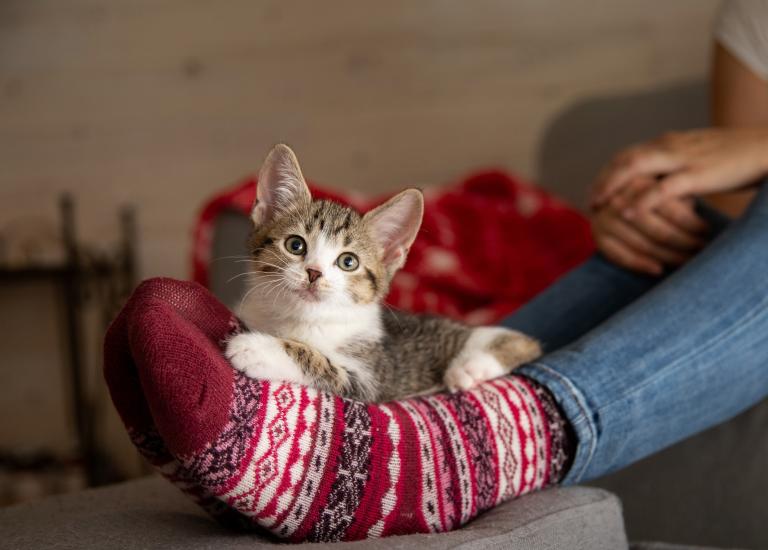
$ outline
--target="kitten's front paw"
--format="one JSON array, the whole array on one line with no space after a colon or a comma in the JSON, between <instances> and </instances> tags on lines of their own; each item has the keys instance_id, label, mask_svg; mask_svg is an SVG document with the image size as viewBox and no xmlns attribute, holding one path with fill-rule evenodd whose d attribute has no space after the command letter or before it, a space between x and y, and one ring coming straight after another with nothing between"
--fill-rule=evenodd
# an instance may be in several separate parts
<instances>
[{"instance_id":1,"label":"kitten's front paw","mask_svg":"<svg viewBox=\"0 0 768 550\"><path fill-rule=\"evenodd\" d=\"M484 381L496 378L505 374L506 370L497 359L488 353L484 352L477 352L465 357L456 358L445 373L443 381L448 390L455 392L461 390L467 390Z\"/></svg>"},{"instance_id":2,"label":"kitten's front paw","mask_svg":"<svg viewBox=\"0 0 768 550\"><path fill-rule=\"evenodd\" d=\"M227 344L225 355L235 369L242 372L250 378L274 381L287 381L305 384L304 375L287 355L280 340L267 334L257 333L242 333L231 338Z\"/></svg>"}]
</instances>

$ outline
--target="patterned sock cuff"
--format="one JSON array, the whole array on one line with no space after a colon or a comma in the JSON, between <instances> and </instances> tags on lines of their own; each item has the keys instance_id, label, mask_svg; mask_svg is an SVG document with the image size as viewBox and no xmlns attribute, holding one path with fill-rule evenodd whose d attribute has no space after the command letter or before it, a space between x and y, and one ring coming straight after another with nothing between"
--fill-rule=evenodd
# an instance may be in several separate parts
<instances>
[{"instance_id":1,"label":"patterned sock cuff","mask_svg":"<svg viewBox=\"0 0 768 550\"><path fill-rule=\"evenodd\" d=\"M550 447L551 451L550 472L547 485L556 485L564 478L571 466L575 452L575 433L549 389L534 380L526 377L527 381L532 387L541 404L545 414L550 436Z\"/></svg>"}]
</instances>

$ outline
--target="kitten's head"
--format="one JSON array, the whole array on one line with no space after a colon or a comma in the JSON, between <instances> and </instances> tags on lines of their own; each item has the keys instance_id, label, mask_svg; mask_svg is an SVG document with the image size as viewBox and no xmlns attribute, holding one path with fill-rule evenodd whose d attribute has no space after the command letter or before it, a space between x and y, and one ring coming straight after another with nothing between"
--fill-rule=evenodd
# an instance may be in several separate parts
<instances>
[{"instance_id":1,"label":"kitten's head","mask_svg":"<svg viewBox=\"0 0 768 550\"><path fill-rule=\"evenodd\" d=\"M269 154L259 174L256 200L251 215L254 225L251 247L251 273L249 299L268 304L278 311L335 310L352 306L378 303L386 294L393 275L404 264L409 249L417 234L423 216L423 196L419 190L408 189L362 216L351 208L327 200L313 200L301 172L297 159L289 147L278 144Z\"/></svg>"}]
</instances>

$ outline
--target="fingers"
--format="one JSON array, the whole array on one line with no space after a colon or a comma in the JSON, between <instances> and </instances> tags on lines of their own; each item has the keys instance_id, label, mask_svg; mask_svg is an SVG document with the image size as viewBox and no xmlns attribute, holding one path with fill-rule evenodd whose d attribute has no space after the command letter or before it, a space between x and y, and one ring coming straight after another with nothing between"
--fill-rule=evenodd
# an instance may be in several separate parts
<instances>
[{"instance_id":1,"label":"fingers","mask_svg":"<svg viewBox=\"0 0 768 550\"><path fill-rule=\"evenodd\" d=\"M610 260L620 266L630 270L653 275L661 275L663 272L663 265L659 262L648 256L642 254L634 250L618 239L610 235L602 235L596 239L600 251Z\"/></svg>"},{"instance_id":2,"label":"fingers","mask_svg":"<svg viewBox=\"0 0 768 550\"><path fill-rule=\"evenodd\" d=\"M687 249L694 245L691 239L706 236L709 229L708 225L695 211L693 199L679 197L660 203L655 210L643 210L633 224L652 238L660 242ZM653 186L660 184L655 178L640 177L632 180L623 188L611 197L608 206L616 212L625 213L632 210L639 197Z\"/></svg>"},{"instance_id":3,"label":"fingers","mask_svg":"<svg viewBox=\"0 0 768 550\"><path fill-rule=\"evenodd\" d=\"M622 188L617 190L608 199L607 205L616 212L622 212L633 205L637 196L647 189L650 185L654 185L656 182L654 178L644 177L640 176L628 181Z\"/></svg>"},{"instance_id":4,"label":"fingers","mask_svg":"<svg viewBox=\"0 0 768 550\"><path fill-rule=\"evenodd\" d=\"M671 220L655 210L643 211L630 225L664 248L672 248L684 251L701 249L704 243L697 231L703 225L693 211L693 205L680 199L660 204L660 209L665 206ZM645 192L651 187L658 184L654 178L640 177L632 180L623 188L611 197L609 206L614 212L622 213L630 209L640 195ZM680 223L674 223L675 218Z\"/></svg>"},{"instance_id":5,"label":"fingers","mask_svg":"<svg viewBox=\"0 0 768 550\"><path fill-rule=\"evenodd\" d=\"M596 207L593 219L593 229L598 247L609 259L628 269L655 275L661 274L665 266L679 266L686 262L706 244L708 226L695 212L693 200L676 195L688 193L688 184L681 176L685 173L681 171L659 181L655 175L644 173L629 177L630 172L625 172L623 183L608 196L602 206ZM653 208L641 208L640 199L648 201L650 196L657 200L657 206ZM663 166L647 164L643 166Z\"/></svg>"},{"instance_id":6,"label":"fingers","mask_svg":"<svg viewBox=\"0 0 768 550\"><path fill-rule=\"evenodd\" d=\"M628 269L654 275L661 274L665 265L670 266L679 266L686 262L706 244L708 225L696 215L692 201L680 199L662 205L658 211L642 212L636 220L624 220L616 207L620 207L632 201L631 189L641 193L649 182L634 181L613 197L609 205L596 212L593 216L593 230L597 246L611 261Z\"/></svg>"},{"instance_id":7,"label":"fingers","mask_svg":"<svg viewBox=\"0 0 768 550\"><path fill-rule=\"evenodd\" d=\"M747 185L765 175L768 170L768 130L760 128L720 128L668 133L653 141L627 149L615 157L614 161L599 176L593 188L591 203L593 208L601 207L608 203L612 196L638 176L662 177L658 184L649 188L639 196L636 207L629 212L630 217L638 210L652 210L670 199L696 193L701 194L733 190Z\"/></svg>"},{"instance_id":8,"label":"fingers","mask_svg":"<svg viewBox=\"0 0 768 550\"><path fill-rule=\"evenodd\" d=\"M701 234L686 230L668 220L658 212L654 211L641 211L633 222L632 226L647 237L664 248L670 248L684 252L695 251L699 250L707 243Z\"/></svg>"},{"instance_id":9,"label":"fingers","mask_svg":"<svg viewBox=\"0 0 768 550\"><path fill-rule=\"evenodd\" d=\"M657 143L651 143L631 148L619 154L609 166L602 172L594 186L591 202L593 208L604 206L613 195L631 181L639 177L651 177L676 171L682 167L680 160L676 156Z\"/></svg>"},{"instance_id":10,"label":"fingers","mask_svg":"<svg viewBox=\"0 0 768 550\"><path fill-rule=\"evenodd\" d=\"M685 262L691 256L688 251L675 249L664 243L657 242L637 227L622 219L618 213L609 208L605 208L596 214L593 219L593 230L597 246L609 259L622 266L629 269L655 275L662 274L664 265L679 265ZM670 230L665 225L658 233ZM685 246L695 244L684 241Z\"/></svg>"},{"instance_id":11,"label":"fingers","mask_svg":"<svg viewBox=\"0 0 768 550\"><path fill-rule=\"evenodd\" d=\"M693 200L688 198L673 200L660 204L656 211L664 219L692 236L705 237L709 236L710 227L708 223L696 213Z\"/></svg>"},{"instance_id":12,"label":"fingers","mask_svg":"<svg viewBox=\"0 0 768 550\"><path fill-rule=\"evenodd\" d=\"M685 249L677 249L670 246L664 241L658 241L646 234L643 230L624 221L619 219L611 227L611 235L621 240L638 252L659 261L663 264L672 265L680 265L686 261L689 257ZM666 229L662 230L654 228L655 231L660 233Z\"/></svg>"},{"instance_id":13,"label":"fingers","mask_svg":"<svg viewBox=\"0 0 768 550\"><path fill-rule=\"evenodd\" d=\"M655 185L649 187L638 194L632 206L625 210L624 214L628 219L632 219L638 216L640 212L646 212L654 209L658 207L663 203L669 202L693 193L697 186L697 180L700 179L697 173L691 170L688 170L677 173L668 175L662 179Z\"/></svg>"}]
</instances>

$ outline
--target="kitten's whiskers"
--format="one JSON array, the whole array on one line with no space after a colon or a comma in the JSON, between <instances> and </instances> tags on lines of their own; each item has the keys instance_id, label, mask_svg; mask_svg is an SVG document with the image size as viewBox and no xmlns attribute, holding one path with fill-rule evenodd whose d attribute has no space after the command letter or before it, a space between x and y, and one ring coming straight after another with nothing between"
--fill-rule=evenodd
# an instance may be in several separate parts
<instances>
[{"instance_id":1,"label":"kitten's whiskers","mask_svg":"<svg viewBox=\"0 0 768 550\"><path fill-rule=\"evenodd\" d=\"M247 271L236 275L227 280L225 284L227 284L240 277L246 276L249 275L256 275L260 272L251 271Z\"/></svg>"}]
</instances>

